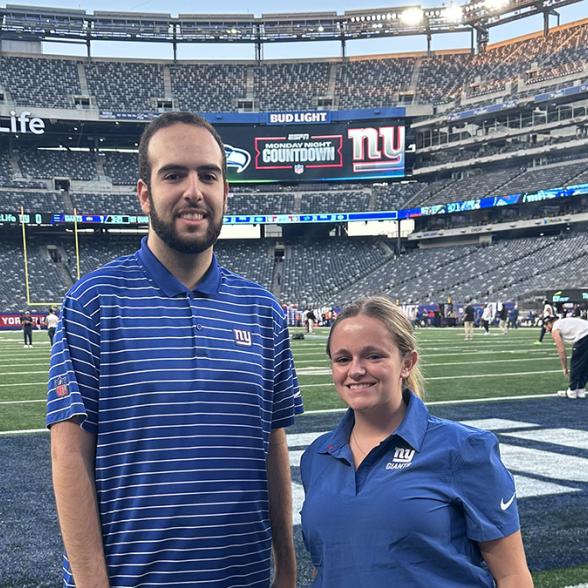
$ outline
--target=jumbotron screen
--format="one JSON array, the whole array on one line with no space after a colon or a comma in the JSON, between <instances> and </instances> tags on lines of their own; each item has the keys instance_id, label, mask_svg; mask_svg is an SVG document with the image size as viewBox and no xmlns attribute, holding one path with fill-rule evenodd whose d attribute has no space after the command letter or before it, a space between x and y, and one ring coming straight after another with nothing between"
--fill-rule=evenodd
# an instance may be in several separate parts
<instances>
[{"instance_id":1,"label":"jumbotron screen","mask_svg":"<svg viewBox=\"0 0 588 588\"><path fill-rule=\"evenodd\" d=\"M400 178L405 175L405 126L395 121L378 120L326 124L269 126L234 125L217 127L226 147L229 182L236 183L350 181Z\"/></svg>"}]
</instances>

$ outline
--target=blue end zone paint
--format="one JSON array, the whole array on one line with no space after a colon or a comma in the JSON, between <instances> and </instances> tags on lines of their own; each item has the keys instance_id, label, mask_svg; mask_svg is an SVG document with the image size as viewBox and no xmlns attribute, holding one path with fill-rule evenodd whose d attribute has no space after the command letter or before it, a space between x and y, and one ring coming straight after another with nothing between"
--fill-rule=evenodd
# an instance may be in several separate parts
<instances>
[{"instance_id":1,"label":"blue end zone paint","mask_svg":"<svg viewBox=\"0 0 588 588\"><path fill-rule=\"evenodd\" d=\"M588 401L552 398L542 398L431 406L431 412L441 417L465 421L495 419L515 422L506 424L496 432L506 455L522 449L526 454L520 470L513 470L514 476L524 476L527 484L556 489L556 493L519 497L519 507L530 568L535 571L569 567L588 564L588 480L588 467L581 469L583 463L588 464ZM2 466L2 482L0 486L0 586L8 588L16 588L60 585L61 563L61 545L51 487L49 435L35 434L0 438L0 462ZM301 416L289 430L290 435L330 430L340 418L340 412ZM305 586L310 580L310 566L303 545L299 526L294 530L299 563L299 586ZM293 481L300 484L299 468L292 467ZM556 434L561 429L568 430L569 444L565 435ZM293 451L300 450L304 446L296 446ZM558 487L569 491L559 492Z\"/></svg>"}]
</instances>

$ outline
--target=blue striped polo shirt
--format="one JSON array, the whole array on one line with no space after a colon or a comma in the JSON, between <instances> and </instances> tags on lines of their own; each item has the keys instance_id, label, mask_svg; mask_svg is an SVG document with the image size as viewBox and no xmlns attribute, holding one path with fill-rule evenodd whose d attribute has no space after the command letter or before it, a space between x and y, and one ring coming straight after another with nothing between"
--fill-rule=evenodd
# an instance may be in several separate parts
<instances>
[{"instance_id":1,"label":"blue striped polo shirt","mask_svg":"<svg viewBox=\"0 0 588 588\"><path fill-rule=\"evenodd\" d=\"M136 254L119 258L82 278L66 295L52 352L48 394L47 425L79 416L82 428L96 435L96 486L107 565L112 587L185 586L269 586L271 547L266 465L270 431L290 425L302 406L283 310L269 291L217 265L216 258L195 290L189 291L155 258L144 241ZM75 586L65 557L64 586Z\"/></svg>"}]
</instances>

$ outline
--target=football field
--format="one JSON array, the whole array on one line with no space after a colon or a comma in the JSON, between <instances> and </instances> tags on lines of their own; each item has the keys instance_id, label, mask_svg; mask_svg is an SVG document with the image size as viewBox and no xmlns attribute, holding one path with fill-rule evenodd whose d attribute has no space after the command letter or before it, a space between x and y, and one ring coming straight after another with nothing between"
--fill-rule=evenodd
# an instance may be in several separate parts
<instances>
[{"instance_id":1,"label":"football field","mask_svg":"<svg viewBox=\"0 0 588 588\"><path fill-rule=\"evenodd\" d=\"M554 397L554 392L566 386L553 343L548 334L542 345L535 345L539 329L518 329L505 336L493 329L488 337L477 330L473 341L464 341L461 329L423 329L417 331L423 369L426 380L427 400L432 413L491 430L500 438L503 459L516 478L520 514L529 563L539 588L561 588L588 584L588 400L571 400ZM43 430L50 343L45 332L34 331L34 348L22 348L22 333L0 333L0 461L3 473L0 488L0 587L59 586L61 548L50 484L49 435ZM326 329L319 329L316 333L292 344L306 411L289 431L290 458L293 480L295 536L299 561L299 584L304 587L310 580L310 565L301 540L298 514L303 498L298 466L303 449L318 435L334 427L341 414L341 404L333 388L325 352Z\"/></svg>"}]
</instances>

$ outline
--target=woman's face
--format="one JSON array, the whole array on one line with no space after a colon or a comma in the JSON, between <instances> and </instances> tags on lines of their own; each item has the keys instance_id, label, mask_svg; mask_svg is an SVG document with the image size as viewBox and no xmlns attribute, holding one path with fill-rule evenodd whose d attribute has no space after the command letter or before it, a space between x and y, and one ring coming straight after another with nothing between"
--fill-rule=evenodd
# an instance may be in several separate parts
<instances>
[{"instance_id":1,"label":"woman's face","mask_svg":"<svg viewBox=\"0 0 588 588\"><path fill-rule=\"evenodd\" d=\"M417 353L413 352L403 359L395 342L382 322L377 319L364 315L360 315L345 319L337 325L331 336L330 345L331 366L334 384L341 399L353 410L363 411L381 407L396 410L402 401L402 379L408 376L417 359Z\"/></svg>"}]
</instances>

